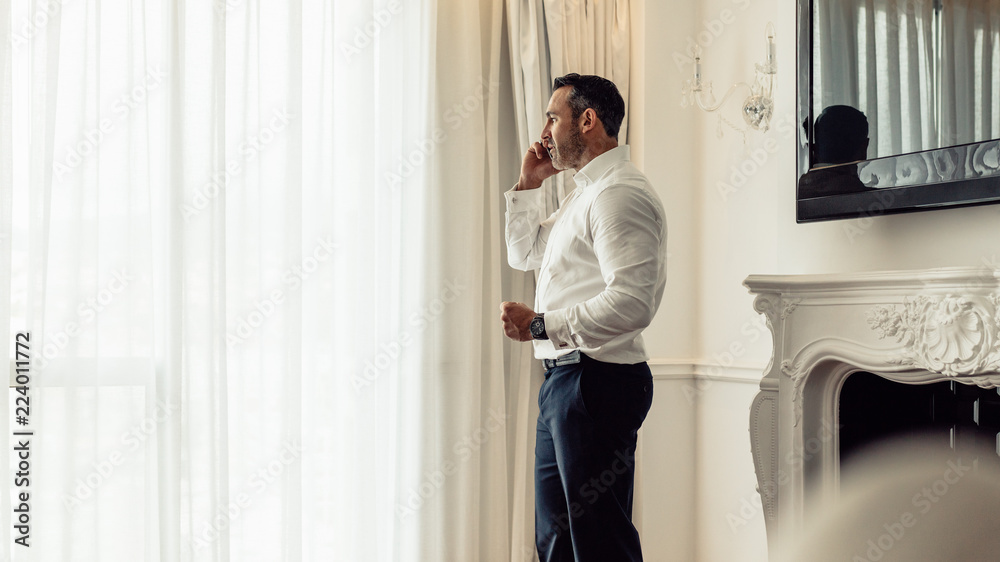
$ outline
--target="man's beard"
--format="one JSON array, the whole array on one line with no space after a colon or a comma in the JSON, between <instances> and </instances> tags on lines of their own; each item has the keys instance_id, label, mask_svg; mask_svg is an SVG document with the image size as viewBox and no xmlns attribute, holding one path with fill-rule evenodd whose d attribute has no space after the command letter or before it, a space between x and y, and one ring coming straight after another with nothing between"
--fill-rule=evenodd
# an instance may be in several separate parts
<instances>
[{"instance_id":1,"label":"man's beard","mask_svg":"<svg viewBox=\"0 0 1000 562\"><path fill-rule=\"evenodd\" d=\"M577 129L572 132L567 140L550 150L549 152L552 159L553 167L559 170L575 169L584 151L585 147L580 131Z\"/></svg>"}]
</instances>

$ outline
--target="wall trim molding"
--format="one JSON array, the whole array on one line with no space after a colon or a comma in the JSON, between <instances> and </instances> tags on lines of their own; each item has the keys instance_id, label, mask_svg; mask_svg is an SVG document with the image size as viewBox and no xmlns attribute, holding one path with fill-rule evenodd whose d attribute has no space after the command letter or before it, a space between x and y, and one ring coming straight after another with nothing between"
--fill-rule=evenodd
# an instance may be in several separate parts
<instances>
[{"instance_id":1,"label":"wall trim molding","mask_svg":"<svg viewBox=\"0 0 1000 562\"><path fill-rule=\"evenodd\" d=\"M766 370L765 366L751 365L732 365L724 367L714 362L691 360L651 359L648 363L654 380L688 381L701 380L750 384L759 384Z\"/></svg>"}]
</instances>

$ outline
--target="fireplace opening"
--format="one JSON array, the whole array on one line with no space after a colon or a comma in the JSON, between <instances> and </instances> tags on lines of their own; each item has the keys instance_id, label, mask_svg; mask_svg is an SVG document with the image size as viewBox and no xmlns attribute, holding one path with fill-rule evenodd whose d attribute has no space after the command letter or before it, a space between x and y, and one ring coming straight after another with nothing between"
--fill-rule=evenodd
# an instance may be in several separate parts
<instances>
[{"instance_id":1,"label":"fireplace opening","mask_svg":"<svg viewBox=\"0 0 1000 562\"><path fill-rule=\"evenodd\" d=\"M839 447L841 464L848 463L864 449L886 439L921 440L938 450L970 455L1000 469L1000 389L985 389L952 381L917 385L897 383L868 372L856 372L847 377L840 392L839 407Z\"/></svg>"}]
</instances>

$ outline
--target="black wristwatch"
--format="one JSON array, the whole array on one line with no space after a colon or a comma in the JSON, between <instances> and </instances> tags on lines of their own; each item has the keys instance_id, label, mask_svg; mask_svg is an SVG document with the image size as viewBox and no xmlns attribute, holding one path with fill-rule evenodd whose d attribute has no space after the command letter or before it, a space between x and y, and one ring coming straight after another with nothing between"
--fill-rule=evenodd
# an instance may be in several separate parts
<instances>
[{"instance_id":1,"label":"black wristwatch","mask_svg":"<svg viewBox=\"0 0 1000 562\"><path fill-rule=\"evenodd\" d=\"M545 340L549 339L546 332L544 320L544 313L538 313L532 320L529 326L529 330L533 339L540 340Z\"/></svg>"}]
</instances>

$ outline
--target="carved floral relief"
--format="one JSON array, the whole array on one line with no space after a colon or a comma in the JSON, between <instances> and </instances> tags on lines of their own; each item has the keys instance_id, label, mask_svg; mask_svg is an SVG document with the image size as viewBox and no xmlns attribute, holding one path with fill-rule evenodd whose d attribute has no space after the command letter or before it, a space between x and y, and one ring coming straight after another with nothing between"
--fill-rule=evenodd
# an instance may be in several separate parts
<instances>
[{"instance_id":1,"label":"carved floral relief","mask_svg":"<svg viewBox=\"0 0 1000 562\"><path fill-rule=\"evenodd\" d=\"M1000 346L998 340L1000 329L998 304L1000 297L992 295L986 298L949 296L935 298L924 296L904 300L900 311L896 306L875 306L868 313L868 324L881 338L893 338L903 345L903 356L894 362L906 362L929 371L951 376L975 375L997 370L1000 365Z\"/></svg>"}]
</instances>

